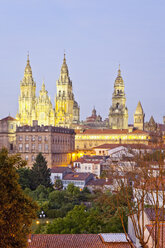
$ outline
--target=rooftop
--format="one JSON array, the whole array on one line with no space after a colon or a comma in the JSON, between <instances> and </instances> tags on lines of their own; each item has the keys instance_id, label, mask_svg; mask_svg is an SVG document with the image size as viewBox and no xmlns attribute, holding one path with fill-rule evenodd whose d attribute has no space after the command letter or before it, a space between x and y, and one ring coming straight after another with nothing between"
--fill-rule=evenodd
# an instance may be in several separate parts
<instances>
[{"instance_id":1,"label":"rooftop","mask_svg":"<svg viewBox=\"0 0 165 248\"><path fill-rule=\"evenodd\" d=\"M149 232L150 234L151 232L151 236L153 240L158 239L159 239L159 246L157 247L164 248L165 248L165 224L159 223L159 227L157 227L157 232L156 232L155 228L156 229L156 227L153 225L155 224L146 225L146 227ZM155 237L155 233L158 233L157 234Z\"/></svg>"},{"instance_id":2,"label":"rooftop","mask_svg":"<svg viewBox=\"0 0 165 248\"><path fill-rule=\"evenodd\" d=\"M127 241L126 242L122 234L93 234L43 234L33 234L29 239L28 248L97 248L129 248L130 246Z\"/></svg>"},{"instance_id":3,"label":"rooftop","mask_svg":"<svg viewBox=\"0 0 165 248\"><path fill-rule=\"evenodd\" d=\"M113 179L107 179L109 180L103 179L92 179L94 180L90 180L87 184L88 187L88 185L91 186L97 186L112 185L113 183Z\"/></svg>"},{"instance_id":4,"label":"rooftop","mask_svg":"<svg viewBox=\"0 0 165 248\"><path fill-rule=\"evenodd\" d=\"M100 145L93 148L94 149L108 149L106 150L111 149L113 149L121 146L125 147L129 149L153 149L154 147L148 145L142 144L122 144L124 143L118 144L110 144L106 143L101 145Z\"/></svg>"},{"instance_id":5,"label":"rooftop","mask_svg":"<svg viewBox=\"0 0 165 248\"><path fill-rule=\"evenodd\" d=\"M155 221L156 219L156 213L154 208L147 208L146 207L145 212L147 215L150 221ZM157 216L158 215L159 216L159 220L160 220L163 221L161 220L165 221L165 214L163 214L163 209L159 209Z\"/></svg>"},{"instance_id":6,"label":"rooftop","mask_svg":"<svg viewBox=\"0 0 165 248\"><path fill-rule=\"evenodd\" d=\"M69 168L67 167L54 167L50 169L50 172L53 173L62 173L66 171L68 172L71 171L69 172L73 171Z\"/></svg>"},{"instance_id":7,"label":"rooftop","mask_svg":"<svg viewBox=\"0 0 165 248\"><path fill-rule=\"evenodd\" d=\"M0 120L3 121L9 121L7 120L12 121L16 121L16 119L10 116L8 116Z\"/></svg>"},{"instance_id":8,"label":"rooftop","mask_svg":"<svg viewBox=\"0 0 165 248\"><path fill-rule=\"evenodd\" d=\"M93 174L89 173L71 173L66 175L65 175L63 179L64 180L73 180L71 181L76 180L86 180L86 179Z\"/></svg>"},{"instance_id":9,"label":"rooftop","mask_svg":"<svg viewBox=\"0 0 165 248\"><path fill-rule=\"evenodd\" d=\"M47 126L37 126L39 125L34 126L24 125L26 126L17 127L16 132L34 132L32 133L37 132L46 132L59 133L74 134L75 134L74 130L72 129L65 128L61 127Z\"/></svg>"},{"instance_id":10,"label":"rooftop","mask_svg":"<svg viewBox=\"0 0 165 248\"><path fill-rule=\"evenodd\" d=\"M83 130L75 130L76 134L84 134L88 135L93 134L97 135L101 134L99 135L108 134L133 134L148 135L148 133L144 131L139 130L135 130L131 132L130 133L128 129L85 129Z\"/></svg>"}]
</instances>

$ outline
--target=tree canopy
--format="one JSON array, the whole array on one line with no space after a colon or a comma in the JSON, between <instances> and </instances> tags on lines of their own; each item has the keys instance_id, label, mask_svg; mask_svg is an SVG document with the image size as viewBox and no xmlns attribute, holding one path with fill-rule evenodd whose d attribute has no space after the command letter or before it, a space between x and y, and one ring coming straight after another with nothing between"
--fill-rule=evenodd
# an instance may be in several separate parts
<instances>
[{"instance_id":1,"label":"tree canopy","mask_svg":"<svg viewBox=\"0 0 165 248\"><path fill-rule=\"evenodd\" d=\"M36 189L39 185L42 185L46 187L50 187L51 185L50 174L51 176L50 170L47 166L47 162L42 153L39 153L36 158L32 168L32 177L31 187L32 189Z\"/></svg>"},{"instance_id":2,"label":"tree canopy","mask_svg":"<svg viewBox=\"0 0 165 248\"><path fill-rule=\"evenodd\" d=\"M18 182L18 175L16 169L22 167L27 163L23 161L19 155L8 155L8 151L5 149L0 150L0 231L0 247L6 247L11 248L15 247L22 248L26 247L27 237L30 231L30 227L32 222L32 219L36 217L36 212L38 208L36 204L32 202L30 198L24 194Z\"/></svg>"}]
</instances>

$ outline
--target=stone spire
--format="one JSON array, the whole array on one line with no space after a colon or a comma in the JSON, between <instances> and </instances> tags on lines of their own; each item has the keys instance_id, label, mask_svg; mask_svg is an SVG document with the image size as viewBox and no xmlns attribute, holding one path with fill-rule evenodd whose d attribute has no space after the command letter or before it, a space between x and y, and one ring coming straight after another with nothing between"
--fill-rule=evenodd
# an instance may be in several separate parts
<instances>
[{"instance_id":1,"label":"stone spire","mask_svg":"<svg viewBox=\"0 0 165 248\"><path fill-rule=\"evenodd\" d=\"M64 52L64 57L60 75L59 80L56 81L57 89L57 94L55 98L55 124L56 126L71 127L73 123L75 123L73 124L79 123L79 107L77 103L74 99L74 95L72 89L72 81L71 81L69 76L68 67L66 63L66 59L65 54Z\"/></svg>"},{"instance_id":2,"label":"stone spire","mask_svg":"<svg viewBox=\"0 0 165 248\"><path fill-rule=\"evenodd\" d=\"M44 91L45 91L45 84L43 79L43 81L41 90Z\"/></svg>"},{"instance_id":3,"label":"stone spire","mask_svg":"<svg viewBox=\"0 0 165 248\"><path fill-rule=\"evenodd\" d=\"M140 100L137 105L136 110L134 114L134 127L140 130L144 130L144 118L145 116Z\"/></svg>"},{"instance_id":4,"label":"stone spire","mask_svg":"<svg viewBox=\"0 0 165 248\"><path fill-rule=\"evenodd\" d=\"M139 101L137 106L136 109L135 113L138 114L144 114L144 112L140 101Z\"/></svg>"},{"instance_id":5,"label":"stone spire","mask_svg":"<svg viewBox=\"0 0 165 248\"><path fill-rule=\"evenodd\" d=\"M24 76L28 76L28 75L32 76L32 72L30 64L29 56L29 52L28 54L27 57L27 62L24 73Z\"/></svg>"},{"instance_id":6,"label":"stone spire","mask_svg":"<svg viewBox=\"0 0 165 248\"><path fill-rule=\"evenodd\" d=\"M67 76L68 78L69 74L68 71L68 67L66 63L66 59L65 54L64 52L64 56L63 63L61 69L61 76Z\"/></svg>"}]
</instances>

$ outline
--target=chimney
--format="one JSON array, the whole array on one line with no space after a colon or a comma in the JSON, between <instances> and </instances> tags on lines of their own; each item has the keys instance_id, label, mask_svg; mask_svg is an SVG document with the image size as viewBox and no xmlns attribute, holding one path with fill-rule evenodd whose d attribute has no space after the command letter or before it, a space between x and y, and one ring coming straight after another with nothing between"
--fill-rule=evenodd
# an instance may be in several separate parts
<instances>
[{"instance_id":1,"label":"chimney","mask_svg":"<svg viewBox=\"0 0 165 248\"><path fill-rule=\"evenodd\" d=\"M33 126L38 126L38 120L33 120Z\"/></svg>"}]
</instances>

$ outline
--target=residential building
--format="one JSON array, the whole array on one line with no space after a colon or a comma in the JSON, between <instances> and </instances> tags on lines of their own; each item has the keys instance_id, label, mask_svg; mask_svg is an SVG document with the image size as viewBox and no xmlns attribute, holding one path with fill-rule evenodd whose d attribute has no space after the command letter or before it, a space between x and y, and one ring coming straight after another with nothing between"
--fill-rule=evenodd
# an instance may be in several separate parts
<instances>
[{"instance_id":1,"label":"residential building","mask_svg":"<svg viewBox=\"0 0 165 248\"><path fill-rule=\"evenodd\" d=\"M15 133L16 133L17 120L10 116L7 116L7 117L0 120L0 149L3 149L1 148L6 147L10 153L13 152L14 152L15 146L15 141L16 137Z\"/></svg>"},{"instance_id":2,"label":"residential building","mask_svg":"<svg viewBox=\"0 0 165 248\"><path fill-rule=\"evenodd\" d=\"M50 169L51 174L50 178L53 185L57 179L63 180L64 176L69 173L72 173L72 170L70 168L66 167L54 167Z\"/></svg>"},{"instance_id":3,"label":"residential building","mask_svg":"<svg viewBox=\"0 0 165 248\"><path fill-rule=\"evenodd\" d=\"M69 184L73 183L75 186L80 188L80 190L84 190L83 189L86 185L88 182L89 181L94 178L93 174L89 173L68 173L70 174L66 174L63 178L62 183L63 183L63 187L64 189L68 187Z\"/></svg>"},{"instance_id":4,"label":"residential building","mask_svg":"<svg viewBox=\"0 0 165 248\"><path fill-rule=\"evenodd\" d=\"M152 208L144 208L146 209L140 211L139 216L137 215L132 216L134 217L128 216L128 234L133 243L135 247L139 248L142 246L141 245L137 236L139 236L136 234L140 234L140 229L141 231L141 235L140 235L142 238L143 232L142 230L144 230L144 239L145 241L149 240L146 247L151 248L155 247L155 242L158 237L159 241L159 246L157 247L165 248L165 240L163 240L163 237L165 237L165 216L163 212L163 209L158 209L157 213L154 207Z\"/></svg>"},{"instance_id":5,"label":"residential building","mask_svg":"<svg viewBox=\"0 0 165 248\"><path fill-rule=\"evenodd\" d=\"M108 190L112 192L114 189L113 185L113 181L112 177L110 180L110 178L102 179L97 179L95 178L91 180L87 183L86 187L90 190L90 192L94 193L93 192L98 190L103 192L107 190Z\"/></svg>"},{"instance_id":6,"label":"residential building","mask_svg":"<svg viewBox=\"0 0 165 248\"><path fill-rule=\"evenodd\" d=\"M93 173L95 176L100 177L101 173L101 164L105 161L105 157L101 156L82 156L84 157L80 158L73 162L73 165L74 171L81 173L82 172L86 172Z\"/></svg>"},{"instance_id":7,"label":"residential building","mask_svg":"<svg viewBox=\"0 0 165 248\"><path fill-rule=\"evenodd\" d=\"M74 150L75 142L75 134L74 130L60 127L46 126L39 126L34 121L33 126L27 126L29 125L17 127L16 132L16 152L20 153L23 159L25 159L28 163L29 168L33 165L35 158L40 151L43 154L47 161L49 167L51 168L57 166L64 165L68 165L71 161L71 154Z\"/></svg>"},{"instance_id":8,"label":"residential building","mask_svg":"<svg viewBox=\"0 0 165 248\"><path fill-rule=\"evenodd\" d=\"M110 151L112 151L116 148L121 146L127 148L128 151L132 151L134 153L140 152L139 151L144 153L145 152L149 152L149 153L155 149L155 147L143 144L123 144L125 143L119 144L110 144L106 143L101 145L100 145L93 148L94 152L95 150L96 155L103 155L101 156L105 155L108 156Z\"/></svg>"}]
</instances>

